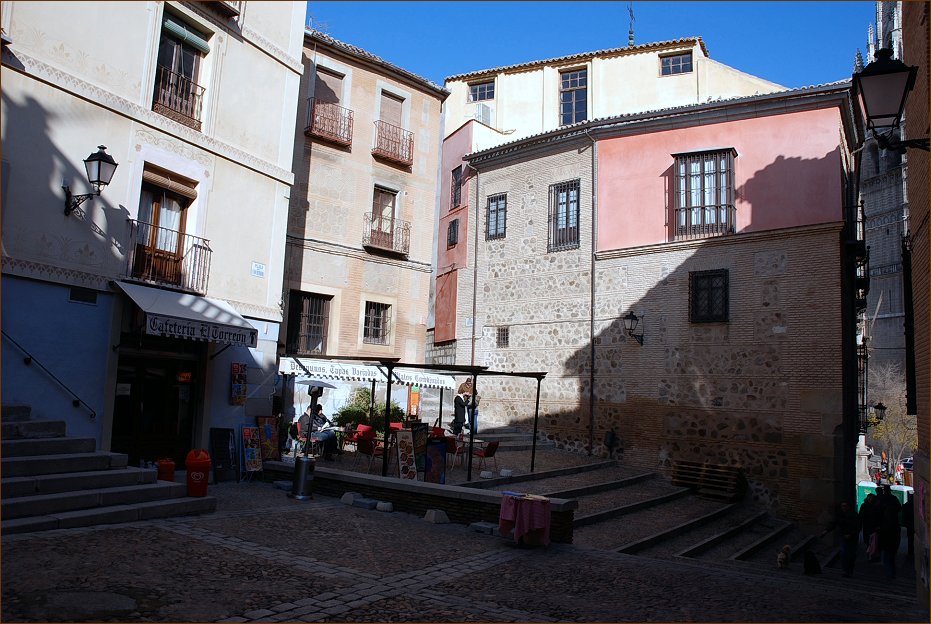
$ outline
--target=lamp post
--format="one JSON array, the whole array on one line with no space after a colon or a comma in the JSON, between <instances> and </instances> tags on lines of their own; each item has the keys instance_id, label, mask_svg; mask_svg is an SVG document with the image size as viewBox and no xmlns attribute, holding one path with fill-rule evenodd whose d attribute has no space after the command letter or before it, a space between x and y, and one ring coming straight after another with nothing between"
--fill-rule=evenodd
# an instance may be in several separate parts
<instances>
[{"instance_id":1,"label":"lamp post","mask_svg":"<svg viewBox=\"0 0 931 624\"><path fill-rule=\"evenodd\" d=\"M106 151L107 147L100 145L97 152L91 154L84 161L88 181L94 189L93 193L73 195L68 184L61 186L65 193L65 201L64 212L65 216L69 215L89 198L100 195L102 191L110 182L118 165Z\"/></svg>"},{"instance_id":2,"label":"lamp post","mask_svg":"<svg viewBox=\"0 0 931 624\"><path fill-rule=\"evenodd\" d=\"M642 347L643 343L643 334L642 327L639 334L635 333L642 316L640 318L630 310L626 315L622 317L626 334L635 339Z\"/></svg>"}]
</instances>

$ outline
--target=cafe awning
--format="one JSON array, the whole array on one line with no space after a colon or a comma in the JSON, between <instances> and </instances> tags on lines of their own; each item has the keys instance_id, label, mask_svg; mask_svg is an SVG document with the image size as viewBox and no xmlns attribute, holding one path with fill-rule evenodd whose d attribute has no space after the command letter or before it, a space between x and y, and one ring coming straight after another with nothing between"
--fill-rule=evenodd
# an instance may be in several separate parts
<instances>
[{"instance_id":1,"label":"cafe awning","mask_svg":"<svg viewBox=\"0 0 931 624\"><path fill-rule=\"evenodd\" d=\"M320 359L293 357L282 357L279 361L279 374L305 376L316 378L341 381L387 383L387 370L382 366ZM411 386L416 385L422 388L430 388L455 390L457 386L453 376L394 368L392 372L392 384Z\"/></svg>"},{"instance_id":2,"label":"cafe awning","mask_svg":"<svg viewBox=\"0 0 931 624\"><path fill-rule=\"evenodd\" d=\"M114 282L145 314L145 334L213 342L237 346L256 347L258 331L230 305L224 301L200 296L121 282Z\"/></svg>"}]
</instances>

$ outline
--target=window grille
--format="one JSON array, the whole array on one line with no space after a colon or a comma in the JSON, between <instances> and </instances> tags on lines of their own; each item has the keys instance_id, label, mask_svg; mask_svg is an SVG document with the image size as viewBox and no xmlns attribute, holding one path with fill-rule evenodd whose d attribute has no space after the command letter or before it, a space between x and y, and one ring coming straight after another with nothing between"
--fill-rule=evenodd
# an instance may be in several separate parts
<instances>
[{"instance_id":1,"label":"window grille","mask_svg":"<svg viewBox=\"0 0 931 624\"><path fill-rule=\"evenodd\" d=\"M462 166L460 165L455 168L452 172L451 181L451 200L450 204L451 208L456 208L460 206L461 202L462 180Z\"/></svg>"},{"instance_id":2,"label":"window grille","mask_svg":"<svg viewBox=\"0 0 931 624\"><path fill-rule=\"evenodd\" d=\"M299 355L314 355L326 353L328 321L331 297L299 291L291 291L289 306L287 352Z\"/></svg>"},{"instance_id":3,"label":"window grille","mask_svg":"<svg viewBox=\"0 0 931 624\"><path fill-rule=\"evenodd\" d=\"M500 239L506 237L507 207L507 194L498 194L489 197L487 201L486 220L486 240Z\"/></svg>"},{"instance_id":4,"label":"window grille","mask_svg":"<svg viewBox=\"0 0 931 624\"><path fill-rule=\"evenodd\" d=\"M727 150L675 155L676 186L675 199L675 239L690 239L727 234L735 232L734 185L734 158L736 153L732 148Z\"/></svg>"},{"instance_id":5,"label":"window grille","mask_svg":"<svg viewBox=\"0 0 931 624\"><path fill-rule=\"evenodd\" d=\"M459 219L454 219L448 223L447 242L447 246L451 247L455 246L458 242L459 224Z\"/></svg>"},{"instance_id":6,"label":"window grille","mask_svg":"<svg viewBox=\"0 0 931 624\"><path fill-rule=\"evenodd\" d=\"M729 320L729 273L727 269L692 272L689 273L689 320L694 323L711 322L725 322Z\"/></svg>"},{"instance_id":7,"label":"window grille","mask_svg":"<svg viewBox=\"0 0 931 624\"><path fill-rule=\"evenodd\" d=\"M391 306L388 304L367 301L365 304L365 314L363 332L363 342L370 344L387 345L390 334L390 312Z\"/></svg>"},{"instance_id":8,"label":"window grille","mask_svg":"<svg viewBox=\"0 0 931 624\"><path fill-rule=\"evenodd\" d=\"M579 248L579 208L580 180L552 184L549 188L548 252Z\"/></svg>"},{"instance_id":9,"label":"window grille","mask_svg":"<svg viewBox=\"0 0 931 624\"><path fill-rule=\"evenodd\" d=\"M498 348L507 348L509 345L509 327L498 327L497 329L496 344Z\"/></svg>"}]
</instances>

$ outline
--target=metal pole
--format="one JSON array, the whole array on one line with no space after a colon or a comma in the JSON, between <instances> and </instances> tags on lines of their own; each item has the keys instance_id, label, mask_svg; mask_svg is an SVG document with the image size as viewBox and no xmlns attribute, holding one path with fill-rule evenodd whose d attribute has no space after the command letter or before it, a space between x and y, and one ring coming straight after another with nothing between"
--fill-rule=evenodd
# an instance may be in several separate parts
<instances>
[{"instance_id":1,"label":"metal pole","mask_svg":"<svg viewBox=\"0 0 931 624\"><path fill-rule=\"evenodd\" d=\"M370 401L370 405L369 422L374 426L375 423L374 418L375 400L376 382L373 378L372 383Z\"/></svg>"},{"instance_id":2,"label":"metal pole","mask_svg":"<svg viewBox=\"0 0 931 624\"><path fill-rule=\"evenodd\" d=\"M537 377L538 384L536 398L536 403L534 421L531 462L530 473L534 472L535 457L536 445L537 441L538 423L539 410L541 387L542 377Z\"/></svg>"},{"instance_id":3,"label":"metal pole","mask_svg":"<svg viewBox=\"0 0 931 624\"><path fill-rule=\"evenodd\" d=\"M392 373L393 367L391 363L386 363L387 371L387 384L385 408L384 423L384 439L382 476L387 476L390 434L390 411L391 401Z\"/></svg>"},{"instance_id":4,"label":"metal pole","mask_svg":"<svg viewBox=\"0 0 931 624\"><path fill-rule=\"evenodd\" d=\"M470 399L470 405L466 406L467 416L469 419L470 430L469 439L468 466L467 481L471 481L472 473L472 455L475 431L473 417L475 406L475 397L477 393L477 375L473 374L472 381L472 393Z\"/></svg>"},{"instance_id":5,"label":"metal pole","mask_svg":"<svg viewBox=\"0 0 931 624\"><path fill-rule=\"evenodd\" d=\"M439 409L438 423L437 426L442 427L443 404L444 394L444 388L440 388Z\"/></svg>"}]
</instances>

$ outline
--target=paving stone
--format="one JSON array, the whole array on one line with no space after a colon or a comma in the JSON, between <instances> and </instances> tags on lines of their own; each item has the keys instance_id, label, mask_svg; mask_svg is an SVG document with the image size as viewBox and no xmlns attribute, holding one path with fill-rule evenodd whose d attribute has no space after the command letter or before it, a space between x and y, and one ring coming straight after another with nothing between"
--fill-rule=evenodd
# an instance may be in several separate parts
<instances>
[{"instance_id":1,"label":"paving stone","mask_svg":"<svg viewBox=\"0 0 931 624\"><path fill-rule=\"evenodd\" d=\"M274 612L270 610L266 609L258 609L260 610L255 610L244 613L243 616L248 619L258 619L266 617L274 614Z\"/></svg>"}]
</instances>

